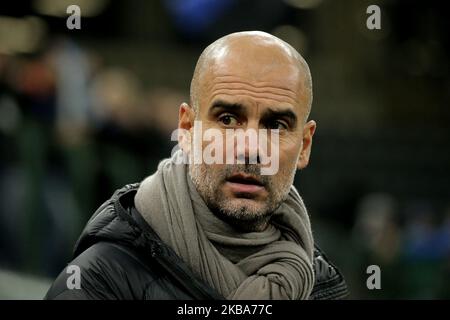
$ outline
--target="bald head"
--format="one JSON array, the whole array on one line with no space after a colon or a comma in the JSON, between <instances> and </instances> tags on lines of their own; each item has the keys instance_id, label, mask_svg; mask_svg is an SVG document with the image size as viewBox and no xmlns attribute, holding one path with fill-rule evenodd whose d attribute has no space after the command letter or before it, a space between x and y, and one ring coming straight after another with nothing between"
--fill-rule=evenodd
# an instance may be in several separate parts
<instances>
[{"instance_id":1,"label":"bald head","mask_svg":"<svg viewBox=\"0 0 450 320\"><path fill-rule=\"evenodd\" d=\"M203 51L198 60L191 83L190 94L190 102L195 111L199 110L201 95L215 77L240 74L249 80L264 83L264 80L279 75L285 78L291 90L297 97L293 99L300 107L306 121L310 111L312 102L312 81L308 65L303 58L292 46L278 38L265 32L252 31L229 34L217 40L211 44Z\"/></svg>"}]
</instances>

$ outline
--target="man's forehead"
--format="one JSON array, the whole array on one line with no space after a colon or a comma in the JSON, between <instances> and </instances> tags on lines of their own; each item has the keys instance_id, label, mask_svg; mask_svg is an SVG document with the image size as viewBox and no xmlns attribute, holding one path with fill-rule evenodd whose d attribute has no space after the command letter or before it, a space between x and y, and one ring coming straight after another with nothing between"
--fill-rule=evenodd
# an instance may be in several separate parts
<instances>
[{"instance_id":1,"label":"man's forehead","mask_svg":"<svg viewBox=\"0 0 450 320\"><path fill-rule=\"evenodd\" d=\"M247 59L247 57L238 54L223 56L216 60L210 66L203 76L202 83L200 87L203 98L209 99L219 92L227 92L232 95L240 93L247 94L255 98L259 98L277 101L283 105L290 105L294 107L305 103L304 94L304 76L300 74L301 70L294 64L287 62L276 62L269 60L265 61L260 59Z\"/></svg>"},{"instance_id":2,"label":"man's forehead","mask_svg":"<svg viewBox=\"0 0 450 320\"><path fill-rule=\"evenodd\" d=\"M210 84L222 82L240 82L257 87L278 87L295 91L298 91L302 78L301 71L297 68L291 65L286 64L264 63L258 63L253 60L228 60L224 59L213 64L204 75L205 84Z\"/></svg>"},{"instance_id":3,"label":"man's forehead","mask_svg":"<svg viewBox=\"0 0 450 320\"><path fill-rule=\"evenodd\" d=\"M214 44L208 49L203 60L204 67L202 68L200 78L204 79L206 83L219 80L224 76L234 76L242 80L252 83L258 82L259 83L265 82L273 86L280 86L294 90L299 89L306 72L295 50L279 39L269 35L258 33L246 33L242 35L231 36Z\"/></svg>"},{"instance_id":4,"label":"man's forehead","mask_svg":"<svg viewBox=\"0 0 450 320\"><path fill-rule=\"evenodd\" d=\"M294 80L299 77L302 68L296 59L291 56L288 50L283 47L273 43L269 44L259 41L256 43L243 41L239 41L218 46L210 52L206 62L208 66L204 71L211 71L213 76L232 75L243 77L260 79L263 76L275 79L280 78L291 77L290 81Z\"/></svg>"}]
</instances>

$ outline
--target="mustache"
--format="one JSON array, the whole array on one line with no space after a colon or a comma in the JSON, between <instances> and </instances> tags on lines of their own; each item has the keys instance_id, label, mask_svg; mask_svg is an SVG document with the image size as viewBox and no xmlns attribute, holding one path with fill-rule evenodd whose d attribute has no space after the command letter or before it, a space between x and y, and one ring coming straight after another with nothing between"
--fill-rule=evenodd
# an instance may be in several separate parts
<instances>
[{"instance_id":1,"label":"mustache","mask_svg":"<svg viewBox=\"0 0 450 320\"><path fill-rule=\"evenodd\" d=\"M269 185L270 181L270 176L266 175L261 175L261 166L257 164L239 164L231 165L231 164L225 166L224 175L224 179L228 179L229 178L237 173L243 173L249 175L251 175L255 177L265 186Z\"/></svg>"}]
</instances>

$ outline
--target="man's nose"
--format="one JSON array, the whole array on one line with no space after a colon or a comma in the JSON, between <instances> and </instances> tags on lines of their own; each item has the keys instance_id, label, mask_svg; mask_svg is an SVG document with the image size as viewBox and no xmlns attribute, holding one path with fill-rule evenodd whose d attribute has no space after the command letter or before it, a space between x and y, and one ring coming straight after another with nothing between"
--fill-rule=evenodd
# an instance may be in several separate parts
<instances>
[{"instance_id":1,"label":"man's nose","mask_svg":"<svg viewBox=\"0 0 450 320\"><path fill-rule=\"evenodd\" d=\"M237 158L241 163L245 161L245 164L260 164L259 135L258 124L249 123L244 132L244 139L237 139L237 143L244 143L244 146L237 146Z\"/></svg>"}]
</instances>

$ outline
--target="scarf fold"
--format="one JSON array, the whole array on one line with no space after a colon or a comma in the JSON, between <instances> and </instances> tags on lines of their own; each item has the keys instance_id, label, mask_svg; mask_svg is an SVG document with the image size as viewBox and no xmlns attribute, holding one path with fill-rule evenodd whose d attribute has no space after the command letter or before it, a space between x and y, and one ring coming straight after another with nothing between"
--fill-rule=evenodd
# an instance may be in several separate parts
<instances>
[{"instance_id":1,"label":"scarf fold","mask_svg":"<svg viewBox=\"0 0 450 320\"><path fill-rule=\"evenodd\" d=\"M176 158L182 156L178 150L171 158L163 160L154 174L144 179L135 197L135 205L137 209L162 240L174 250L191 268L197 275L228 299L305 299L309 297L314 283L313 262L313 238L308 215L302 200L294 186L291 187L288 197L274 213L268 228L261 232L240 232L214 215L208 208L199 194L189 176L187 164L178 164Z\"/></svg>"}]
</instances>

